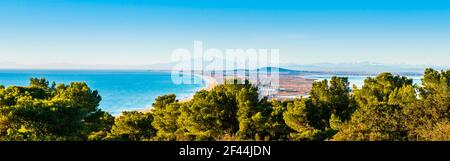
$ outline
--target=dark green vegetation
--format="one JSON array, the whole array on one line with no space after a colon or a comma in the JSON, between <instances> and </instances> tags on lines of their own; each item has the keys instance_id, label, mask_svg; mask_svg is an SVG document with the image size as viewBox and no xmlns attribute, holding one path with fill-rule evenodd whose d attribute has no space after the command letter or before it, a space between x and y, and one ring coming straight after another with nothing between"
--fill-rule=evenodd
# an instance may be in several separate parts
<instances>
[{"instance_id":1,"label":"dark green vegetation","mask_svg":"<svg viewBox=\"0 0 450 161\"><path fill-rule=\"evenodd\" d=\"M0 87L0 140L98 140L133 141L162 140L299 140L303 141L320 140L339 140L372 141L376 140L399 141L450 140L450 71L438 71L426 69L421 86L414 85L411 79L386 73L380 74L376 77L366 79L362 88L350 88L347 78L332 77L332 79L314 83L309 97L290 101L270 101L266 99L259 99L257 89L247 82L243 84L229 82L217 86L210 91L198 91L191 101L179 102L174 95L158 96L150 113L126 112L115 118L97 108L101 99L97 91L93 91L84 83L72 83L68 85L51 85L44 79L32 79L28 87Z\"/></svg>"},{"instance_id":2,"label":"dark green vegetation","mask_svg":"<svg viewBox=\"0 0 450 161\"><path fill-rule=\"evenodd\" d=\"M84 83L72 83L69 85L59 85L57 86L53 83L50 87L48 80L32 78L29 86L25 87L12 86L7 88L0 87L0 140L85 140L92 135L100 134L103 131L110 131L114 118L109 114L98 109L99 103L102 100L97 91L93 91Z\"/></svg>"}]
</instances>

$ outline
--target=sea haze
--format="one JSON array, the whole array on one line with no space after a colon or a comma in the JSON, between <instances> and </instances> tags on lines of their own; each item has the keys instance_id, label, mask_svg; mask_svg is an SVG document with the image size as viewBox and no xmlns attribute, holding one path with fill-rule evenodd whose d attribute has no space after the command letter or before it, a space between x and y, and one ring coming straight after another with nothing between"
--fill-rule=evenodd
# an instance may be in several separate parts
<instances>
[{"instance_id":1,"label":"sea haze","mask_svg":"<svg viewBox=\"0 0 450 161\"><path fill-rule=\"evenodd\" d=\"M58 84L63 83L67 84L71 82L86 82L92 90L98 90L102 98L100 105L100 108L114 115L119 115L122 111L141 110L150 107L157 96L168 94L176 94L178 99L181 99L192 96L196 91L204 87L205 83L199 84L185 84L177 85L172 82L170 72L160 71L109 70L0 70L0 84L6 86L16 85L21 86L28 86L30 77L47 78L50 82L54 81Z\"/></svg>"}]
</instances>

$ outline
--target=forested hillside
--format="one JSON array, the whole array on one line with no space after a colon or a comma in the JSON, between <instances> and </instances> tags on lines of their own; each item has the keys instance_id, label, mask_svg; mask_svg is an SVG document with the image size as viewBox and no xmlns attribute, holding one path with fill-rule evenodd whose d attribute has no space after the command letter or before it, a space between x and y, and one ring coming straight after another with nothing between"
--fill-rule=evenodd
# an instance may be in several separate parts
<instances>
[{"instance_id":1,"label":"forested hillside","mask_svg":"<svg viewBox=\"0 0 450 161\"><path fill-rule=\"evenodd\" d=\"M217 86L209 91L198 91L190 101L179 102L175 95L166 95L158 97L153 104L153 108L149 113L135 112L125 112L116 118L99 109L100 96L98 92L90 89L86 83L75 82L68 85L51 83L44 79L31 78L29 86L23 87L16 86L0 87L0 140L8 141L29 140L89 140L126 141L209 140L214 141L235 140L310 141L346 140L351 141L375 141L379 140L396 141L450 140L450 71L437 71L426 68L421 85L414 84L409 78L386 73L382 73L375 77L366 79L362 88L350 87L347 78L334 77L330 80L326 80L314 83L309 97L289 101L259 100L257 88L247 81L243 84L237 84L232 81Z\"/></svg>"}]
</instances>

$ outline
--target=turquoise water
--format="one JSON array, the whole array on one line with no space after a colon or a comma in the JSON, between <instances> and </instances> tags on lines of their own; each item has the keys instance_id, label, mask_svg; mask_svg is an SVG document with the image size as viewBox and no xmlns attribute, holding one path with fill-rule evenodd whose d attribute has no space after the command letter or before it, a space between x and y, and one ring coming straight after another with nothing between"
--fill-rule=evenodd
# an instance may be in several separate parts
<instances>
[{"instance_id":1,"label":"turquoise water","mask_svg":"<svg viewBox=\"0 0 450 161\"><path fill-rule=\"evenodd\" d=\"M206 84L187 84L177 85L172 83L170 72L150 71L138 71L88 70L0 70L0 84L7 86L14 85L25 86L29 84L29 77L44 77L50 81L54 81L58 84L63 83L67 84L71 82L86 82L91 89L98 90L103 99L100 104L100 108L114 115L119 115L122 111L141 110L150 107L156 97L165 94L176 94L178 99L181 99L192 96L196 91L204 87Z\"/></svg>"}]
</instances>

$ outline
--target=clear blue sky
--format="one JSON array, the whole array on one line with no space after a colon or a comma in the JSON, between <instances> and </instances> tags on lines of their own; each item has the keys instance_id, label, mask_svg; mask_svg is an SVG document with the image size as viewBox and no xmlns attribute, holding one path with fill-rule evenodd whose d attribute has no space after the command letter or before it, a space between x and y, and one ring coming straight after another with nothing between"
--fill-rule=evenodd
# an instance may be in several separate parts
<instances>
[{"instance_id":1,"label":"clear blue sky","mask_svg":"<svg viewBox=\"0 0 450 161\"><path fill-rule=\"evenodd\" d=\"M369 61L383 63L393 63L450 65L450 2L443 0L332 0L298 1L276 0L114 0L5 0L0 3L0 64L44 65L54 64L109 65L113 66L154 64L170 61L170 53L176 48L192 48L193 40L203 40L205 48L279 48L282 62L303 64L325 62L348 62Z\"/></svg>"}]
</instances>

